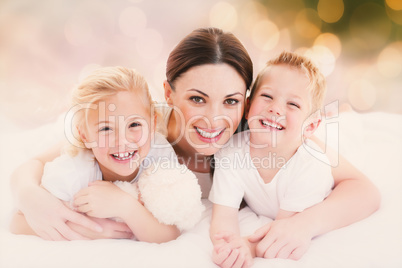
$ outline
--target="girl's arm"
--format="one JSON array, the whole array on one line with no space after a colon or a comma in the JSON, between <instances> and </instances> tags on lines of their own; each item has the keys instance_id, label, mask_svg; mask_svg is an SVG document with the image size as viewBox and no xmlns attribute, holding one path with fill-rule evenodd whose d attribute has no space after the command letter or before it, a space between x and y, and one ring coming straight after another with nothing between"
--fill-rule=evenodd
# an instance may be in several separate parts
<instances>
[{"instance_id":1,"label":"girl's arm","mask_svg":"<svg viewBox=\"0 0 402 268\"><path fill-rule=\"evenodd\" d=\"M45 163L51 161L59 155L62 144L55 146L43 153L29 160L16 169L12 175L11 180L11 188L14 194L17 206L23 214L18 217L14 217L12 224L11 229L27 224L32 230L32 232L47 240L63 240L84 239L84 236L74 231L66 225L67 220L95 231L102 231L100 226L79 213L73 211L64 206L61 201L52 195L40 186L43 170Z\"/></svg>"},{"instance_id":2,"label":"girl's arm","mask_svg":"<svg viewBox=\"0 0 402 268\"><path fill-rule=\"evenodd\" d=\"M299 259L307 249L311 239L317 236L342 227L352 224L369 216L379 208L381 198L378 190L368 178L344 158L339 156L339 165L331 168L335 183L335 187L331 193L324 201L297 214L291 217L277 220L261 228L253 235L248 239L252 242L257 242L261 240L257 246L256 252L257 256L262 257L267 255L277 257L281 248L280 245L291 243L295 250L290 258L295 259ZM332 150L328 148L326 155L332 163L338 161L338 155ZM323 143L314 137L313 141L324 149Z\"/></svg>"},{"instance_id":3,"label":"girl's arm","mask_svg":"<svg viewBox=\"0 0 402 268\"><path fill-rule=\"evenodd\" d=\"M175 225L166 225L159 222L136 198L122 190L111 182L103 181L96 181L91 183L88 187L81 190L74 196L74 204L79 211L92 217L103 218L109 218L116 217L122 219L128 226L136 238L141 241L157 243L167 242L176 239L181 233Z\"/></svg>"}]
</instances>

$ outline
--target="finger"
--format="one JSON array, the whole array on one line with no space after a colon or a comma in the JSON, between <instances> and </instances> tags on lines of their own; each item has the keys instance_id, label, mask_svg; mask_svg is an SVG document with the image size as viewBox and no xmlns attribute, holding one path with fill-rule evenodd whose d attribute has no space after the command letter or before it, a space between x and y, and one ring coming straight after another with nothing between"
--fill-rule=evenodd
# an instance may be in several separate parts
<instances>
[{"instance_id":1,"label":"finger","mask_svg":"<svg viewBox=\"0 0 402 268\"><path fill-rule=\"evenodd\" d=\"M242 268L248 268L252 266L253 264L253 257L252 259L251 255L247 255L244 263L243 264Z\"/></svg>"},{"instance_id":2,"label":"finger","mask_svg":"<svg viewBox=\"0 0 402 268\"><path fill-rule=\"evenodd\" d=\"M133 233L125 232L115 231L117 232L114 232L111 238L118 239L128 239L133 237Z\"/></svg>"},{"instance_id":3,"label":"finger","mask_svg":"<svg viewBox=\"0 0 402 268\"><path fill-rule=\"evenodd\" d=\"M277 257L278 253L278 252L288 243L283 240L276 240L270 245L266 251L265 250L264 258L268 259L272 259Z\"/></svg>"},{"instance_id":4,"label":"finger","mask_svg":"<svg viewBox=\"0 0 402 268\"><path fill-rule=\"evenodd\" d=\"M65 223L61 224L57 227L58 232L67 240L87 240L89 239L85 237L74 231Z\"/></svg>"},{"instance_id":5,"label":"finger","mask_svg":"<svg viewBox=\"0 0 402 268\"><path fill-rule=\"evenodd\" d=\"M84 204L76 207L76 211L83 213L85 213L89 215L89 212L93 211L92 210L91 206L88 204Z\"/></svg>"},{"instance_id":6,"label":"finger","mask_svg":"<svg viewBox=\"0 0 402 268\"><path fill-rule=\"evenodd\" d=\"M234 240L234 241L227 243L223 244L222 248L219 250L223 251L229 249L231 250L234 249L240 248L242 246L241 241L237 240Z\"/></svg>"},{"instance_id":7,"label":"finger","mask_svg":"<svg viewBox=\"0 0 402 268\"><path fill-rule=\"evenodd\" d=\"M112 225L114 230L116 231L123 232L127 232L132 233L132 231L128 226L126 223L116 222L112 220L109 220L113 222Z\"/></svg>"},{"instance_id":8,"label":"finger","mask_svg":"<svg viewBox=\"0 0 402 268\"><path fill-rule=\"evenodd\" d=\"M240 252L239 253L239 254L237 258L232 267L233 268L241 268L243 265L245 261L245 257L244 253Z\"/></svg>"},{"instance_id":9,"label":"finger","mask_svg":"<svg viewBox=\"0 0 402 268\"><path fill-rule=\"evenodd\" d=\"M264 258L265 253L269 248L276 240L276 238L268 235L269 236L265 236L256 246L256 256Z\"/></svg>"},{"instance_id":10,"label":"finger","mask_svg":"<svg viewBox=\"0 0 402 268\"><path fill-rule=\"evenodd\" d=\"M233 249L230 254L222 263L222 267L224 268L228 267L232 267L237 258L239 254L239 250L237 249Z\"/></svg>"},{"instance_id":11,"label":"finger","mask_svg":"<svg viewBox=\"0 0 402 268\"><path fill-rule=\"evenodd\" d=\"M251 242L257 242L264 238L269 231L271 227L271 224L267 224L257 230L256 232L248 237L248 240Z\"/></svg>"},{"instance_id":12,"label":"finger","mask_svg":"<svg viewBox=\"0 0 402 268\"><path fill-rule=\"evenodd\" d=\"M221 265L228 257L231 252L230 248L229 250L228 248L227 250L219 252L215 250L215 253L213 258L215 263L218 265Z\"/></svg>"},{"instance_id":13,"label":"finger","mask_svg":"<svg viewBox=\"0 0 402 268\"><path fill-rule=\"evenodd\" d=\"M90 182L88 185L88 186L101 185L109 184L111 182L106 181L96 180L97 181Z\"/></svg>"},{"instance_id":14,"label":"finger","mask_svg":"<svg viewBox=\"0 0 402 268\"><path fill-rule=\"evenodd\" d=\"M292 252L289 257L289 259L295 260L299 260L305 253L307 251L307 247L305 248L303 247L299 247L292 251Z\"/></svg>"},{"instance_id":15,"label":"finger","mask_svg":"<svg viewBox=\"0 0 402 268\"><path fill-rule=\"evenodd\" d=\"M65 218L66 220L82 226L87 228L96 232L101 232L104 230L103 229L100 225L95 222L91 220L87 217L86 216L76 212L69 209L67 211L67 217Z\"/></svg>"},{"instance_id":16,"label":"finger","mask_svg":"<svg viewBox=\"0 0 402 268\"><path fill-rule=\"evenodd\" d=\"M294 249L294 247L293 247L289 244L286 245L280 249L276 257L276 258L287 259L288 259L290 255Z\"/></svg>"},{"instance_id":17,"label":"finger","mask_svg":"<svg viewBox=\"0 0 402 268\"><path fill-rule=\"evenodd\" d=\"M48 235L49 235L51 241L63 241L68 240L62 236L55 228L52 228L52 229L48 231Z\"/></svg>"},{"instance_id":18,"label":"finger","mask_svg":"<svg viewBox=\"0 0 402 268\"><path fill-rule=\"evenodd\" d=\"M81 195L83 196L74 197L73 204L76 207L83 205L88 203L88 196L86 195Z\"/></svg>"},{"instance_id":19,"label":"finger","mask_svg":"<svg viewBox=\"0 0 402 268\"><path fill-rule=\"evenodd\" d=\"M226 241L227 242L228 242L233 239L233 233L231 232L220 232L214 235L214 237L215 239L220 240L222 239Z\"/></svg>"}]
</instances>

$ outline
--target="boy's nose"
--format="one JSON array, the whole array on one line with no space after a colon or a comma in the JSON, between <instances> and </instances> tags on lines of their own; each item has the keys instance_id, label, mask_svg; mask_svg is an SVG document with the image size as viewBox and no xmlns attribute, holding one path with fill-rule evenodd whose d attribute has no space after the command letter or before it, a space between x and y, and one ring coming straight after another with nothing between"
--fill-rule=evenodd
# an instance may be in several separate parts
<instances>
[{"instance_id":1,"label":"boy's nose","mask_svg":"<svg viewBox=\"0 0 402 268\"><path fill-rule=\"evenodd\" d=\"M274 114L279 116L283 114L282 113L281 109L278 104L274 103L276 104L272 104L269 108L269 112L273 113Z\"/></svg>"}]
</instances>

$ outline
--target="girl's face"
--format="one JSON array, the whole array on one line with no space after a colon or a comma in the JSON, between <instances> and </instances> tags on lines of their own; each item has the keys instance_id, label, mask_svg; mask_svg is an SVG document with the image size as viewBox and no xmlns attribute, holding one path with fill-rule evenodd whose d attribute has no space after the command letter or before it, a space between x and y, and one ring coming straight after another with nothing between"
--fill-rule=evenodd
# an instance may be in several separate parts
<instances>
[{"instance_id":1,"label":"girl's face","mask_svg":"<svg viewBox=\"0 0 402 268\"><path fill-rule=\"evenodd\" d=\"M289 147L298 145L302 140L303 126L310 112L311 101L310 100L310 94L308 89L309 79L303 72L285 65L274 65L269 68L262 77L259 85L252 100L247 116L249 126L251 133L251 141L253 145L260 146L267 145L271 147L284 146Z\"/></svg>"},{"instance_id":2,"label":"girl's face","mask_svg":"<svg viewBox=\"0 0 402 268\"><path fill-rule=\"evenodd\" d=\"M121 180L130 180L134 178L141 162L148 153L150 149L151 139L151 126L149 109L141 101L137 94L123 91L96 103L93 108L88 112L87 129L83 138L86 146L92 150L100 166L104 179Z\"/></svg>"},{"instance_id":3,"label":"girl's face","mask_svg":"<svg viewBox=\"0 0 402 268\"><path fill-rule=\"evenodd\" d=\"M233 134L239 124L243 114L246 85L244 81L234 68L227 64L207 64L199 66L193 67L183 74L174 82L175 90L171 89L169 84L165 81L165 94L168 104L172 105L174 109L176 122L179 126L180 132L176 141L184 147L182 149L194 151L204 155L211 155L217 152L229 139Z\"/></svg>"}]
</instances>

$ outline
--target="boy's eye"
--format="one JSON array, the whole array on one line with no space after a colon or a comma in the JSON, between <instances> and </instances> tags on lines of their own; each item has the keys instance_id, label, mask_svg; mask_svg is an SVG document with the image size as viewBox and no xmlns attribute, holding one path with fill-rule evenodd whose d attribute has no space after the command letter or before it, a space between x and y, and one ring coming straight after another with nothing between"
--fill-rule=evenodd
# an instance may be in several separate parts
<instances>
[{"instance_id":1,"label":"boy's eye","mask_svg":"<svg viewBox=\"0 0 402 268\"><path fill-rule=\"evenodd\" d=\"M267 94L263 94L260 96L262 96L266 98L273 99L272 96L271 96Z\"/></svg>"},{"instance_id":2,"label":"boy's eye","mask_svg":"<svg viewBox=\"0 0 402 268\"><path fill-rule=\"evenodd\" d=\"M197 96L193 96L189 98L191 99L189 100L191 100L196 103L198 104L201 103L205 103L205 100L201 97Z\"/></svg>"},{"instance_id":3,"label":"boy's eye","mask_svg":"<svg viewBox=\"0 0 402 268\"><path fill-rule=\"evenodd\" d=\"M137 122L132 122L134 123L131 123L129 127L137 127L141 126L141 124Z\"/></svg>"},{"instance_id":4,"label":"boy's eye","mask_svg":"<svg viewBox=\"0 0 402 268\"><path fill-rule=\"evenodd\" d=\"M227 99L226 101L225 99L225 104L232 105L234 105L240 102L236 99Z\"/></svg>"}]
</instances>

